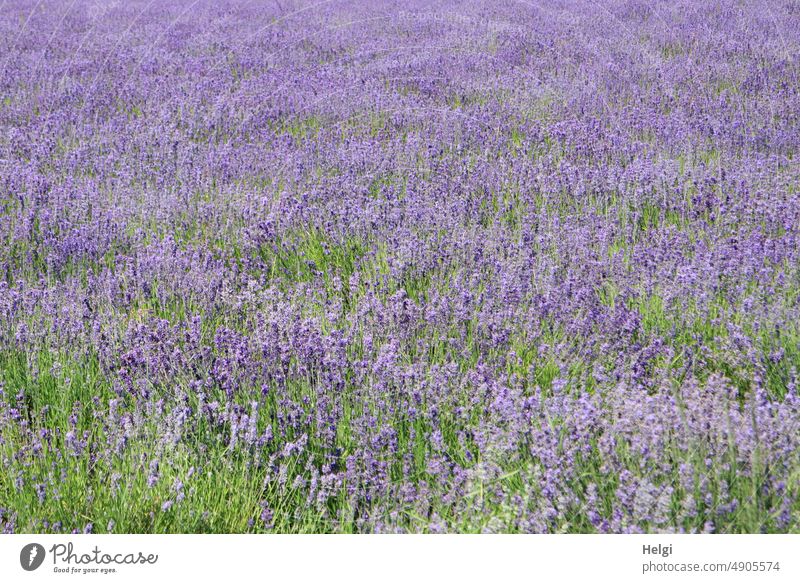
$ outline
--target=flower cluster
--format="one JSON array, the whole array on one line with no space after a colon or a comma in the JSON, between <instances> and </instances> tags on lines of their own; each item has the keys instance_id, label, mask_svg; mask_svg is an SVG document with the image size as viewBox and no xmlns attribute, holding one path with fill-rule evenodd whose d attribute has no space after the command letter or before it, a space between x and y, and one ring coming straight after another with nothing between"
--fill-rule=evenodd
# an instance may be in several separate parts
<instances>
[{"instance_id":1,"label":"flower cluster","mask_svg":"<svg viewBox=\"0 0 800 583\"><path fill-rule=\"evenodd\" d=\"M786 1L439 2L435 15L424 1L246 2L231 0L96 3L13 0L0 5L0 527L7 532L193 532L797 532L800 528L800 165L800 9Z\"/></svg>"}]
</instances>

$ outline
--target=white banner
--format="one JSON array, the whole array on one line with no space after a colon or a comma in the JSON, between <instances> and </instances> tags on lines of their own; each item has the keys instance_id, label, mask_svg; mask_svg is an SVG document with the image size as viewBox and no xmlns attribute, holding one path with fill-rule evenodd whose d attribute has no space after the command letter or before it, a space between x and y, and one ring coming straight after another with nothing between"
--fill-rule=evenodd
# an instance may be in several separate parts
<instances>
[{"instance_id":1,"label":"white banner","mask_svg":"<svg viewBox=\"0 0 800 583\"><path fill-rule=\"evenodd\" d=\"M210 580L227 581L295 581L354 582L393 581L556 581L560 580L619 581L800 581L800 535L349 535L0 535L0 581L157 581Z\"/></svg>"}]
</instances>

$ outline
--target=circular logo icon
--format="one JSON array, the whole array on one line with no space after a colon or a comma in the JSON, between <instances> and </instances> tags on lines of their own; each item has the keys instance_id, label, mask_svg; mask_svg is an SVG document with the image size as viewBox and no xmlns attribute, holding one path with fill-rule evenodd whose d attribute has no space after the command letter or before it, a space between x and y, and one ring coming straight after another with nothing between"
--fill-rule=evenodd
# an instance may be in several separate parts
<instances>
[{"instance_id":1,"label":"circular logo icon","mask_svg":"<svg viewBox=\"0 0 800 583\"><path fill-rule=\"evenodd\" d=\"M33 571L40 567L45 558L45 550L43 546L37 543L30 543L23 547L20 553L20 563L23 569L27 571Z\"/></svg>"}]
</instances>

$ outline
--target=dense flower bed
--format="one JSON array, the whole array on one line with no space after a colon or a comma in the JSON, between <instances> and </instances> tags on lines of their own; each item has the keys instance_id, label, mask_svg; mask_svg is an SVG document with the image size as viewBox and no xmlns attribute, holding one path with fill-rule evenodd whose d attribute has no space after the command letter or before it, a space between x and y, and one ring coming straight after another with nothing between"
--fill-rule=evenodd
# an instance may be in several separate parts
<instances>
[{"instance_id":1,"label":"dense flower bed","mask_svg":"<svg viewBox=\"0 0 800 583\"><path fill-rule=\"evenodd\" d=\"M800 530L800 238L800 34L800 10L794 2L653 2L642 0L529 2L231 1L117 2L14 0L0 4L0 525L7 532L631 532L652 531L783 532Z\"/></svg>"}]
</instances>

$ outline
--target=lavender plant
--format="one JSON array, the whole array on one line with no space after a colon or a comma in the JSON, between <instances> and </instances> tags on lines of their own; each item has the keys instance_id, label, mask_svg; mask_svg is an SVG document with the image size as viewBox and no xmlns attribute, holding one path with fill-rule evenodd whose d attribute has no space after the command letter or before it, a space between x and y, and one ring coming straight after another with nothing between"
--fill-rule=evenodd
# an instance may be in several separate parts
<instances>
[{"instance_id":1,"label":"lavender plant","mask_svg":"<svg viewBox=\"0 0 800 583\"><path fill-rule=\"evenodd\" d=\"M0 529L7 532L800 532L800 165L800 9L793 2L586 0L493 2L329 1L176 0L172 2L12 0L0 6Z\"/></svg>"}]
</instances>

